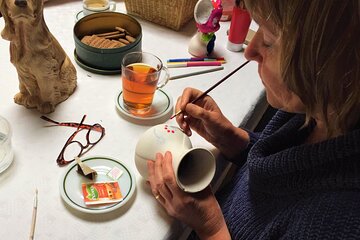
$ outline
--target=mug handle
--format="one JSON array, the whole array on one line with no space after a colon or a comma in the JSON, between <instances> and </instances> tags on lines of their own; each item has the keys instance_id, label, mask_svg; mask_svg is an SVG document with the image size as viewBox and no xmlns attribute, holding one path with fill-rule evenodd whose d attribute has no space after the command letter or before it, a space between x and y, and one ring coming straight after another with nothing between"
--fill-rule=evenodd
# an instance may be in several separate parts
<instances>
[{"instance_id":1,"label":"mug handle","mask_svg":"<svg viewBox=\"0 0 360 240\"><path fill-rule=\"evenodd\" d=\"M157 87L157 89L164 87L168 82L170 78L170 76L168 68L165 66L163 66L162 69L165 73L165 75L161 80L161 81L159 80Z\"/></svg>"},{"instance_id":2,"label":"mug handle","mask_svg":"<svg viewBox=\"0 0 360 240\"><path fill-rule=\"evenodd\" d=\"M115 11L116 9L116 2L112 1L109 1L109 7L110 5L109 11Z\"/></svg>"}]
</instances>

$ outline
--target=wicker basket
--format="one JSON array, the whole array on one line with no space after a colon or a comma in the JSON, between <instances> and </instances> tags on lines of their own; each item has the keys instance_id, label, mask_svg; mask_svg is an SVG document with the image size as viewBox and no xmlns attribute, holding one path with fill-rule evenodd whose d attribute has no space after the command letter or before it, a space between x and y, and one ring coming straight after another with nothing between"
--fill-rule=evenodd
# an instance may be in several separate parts
<instances>
[{"instance_id":1,"label":"wicker basket","mask_svg":"<svg viewBox=\"0 0 360 240\"><path fill-rule=\"evenodd\" d=\"M152 22L171 28L175 30L179 30L183 25L193 18L194 14L194 8L198 0L125 0L125 5L128 13L135 15Z\"/></svg>"}]
</instances>

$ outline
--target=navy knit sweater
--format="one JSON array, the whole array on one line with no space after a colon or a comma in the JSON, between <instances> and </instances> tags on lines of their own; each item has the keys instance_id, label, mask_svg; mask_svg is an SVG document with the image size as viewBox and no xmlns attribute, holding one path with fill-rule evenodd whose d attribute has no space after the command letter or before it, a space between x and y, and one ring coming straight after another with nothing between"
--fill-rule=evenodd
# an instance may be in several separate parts
<instances>
[{"instance_id":1,"label":"navy knit sweater","mask_svg":"<svg viewBox=\"0 0 360 240\"><path fill-rule=\"evenodd\" d=\"M286 113L279 111L273 118L260 135L250 133L251 141L250 147L246 162L233 178L230 184L217 195L220 204L233 240L235 239L360 239L360 130L355 130L345 135L315 144L303 144L313 126L301 128L304 122L304 115Z\"/></svg>"}]
</instances>

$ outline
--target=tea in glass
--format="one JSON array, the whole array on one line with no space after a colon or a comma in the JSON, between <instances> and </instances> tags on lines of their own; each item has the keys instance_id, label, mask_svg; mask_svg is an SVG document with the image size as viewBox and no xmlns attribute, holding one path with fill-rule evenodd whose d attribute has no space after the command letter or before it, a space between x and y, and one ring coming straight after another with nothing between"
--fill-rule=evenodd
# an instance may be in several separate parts
<instances>
[{"instance_id":1,"label":"tea in glass","mask_svg":"<svg viewBox=\"0 0 360 240\"><path fill-rule=\"evenodd\" d=\"M122 62L122 88L124 105L128 111L134 114L145 114L150 110L156 90L159 88L164 86L169 80L169 75L166 67L163 66L161 60L155 56L149 53L139 52L133 52L135 53L130 53L125 56ZM162 70L164 70L166 74L159 81Z\"/></svg>"},{"instance_id":2,"label":"tea in glass","mask_svg":"<svg viewBox=\"0 0 360 240\"><path fill-rule=\"evenodd\" d=\"M148 65L144 64L135 63L127 66L125 71L131 71L132 73L125 74L123 78L123 93L124 103L129 107L133 109L140 110L144 110L149 109L152 103L154 94L157 87L158 71L157 73L156 69Z\"/></svg>"}]
</instances>

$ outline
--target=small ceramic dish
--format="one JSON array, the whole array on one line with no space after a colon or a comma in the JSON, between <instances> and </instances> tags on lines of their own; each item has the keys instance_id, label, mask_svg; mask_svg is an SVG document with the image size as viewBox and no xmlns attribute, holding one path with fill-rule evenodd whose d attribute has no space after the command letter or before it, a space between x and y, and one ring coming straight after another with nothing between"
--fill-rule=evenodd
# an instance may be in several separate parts
<instances>
[{"instance_id":1,"label":"small ceramic dish","mask_svg":"<svg viewBox=\"0 0 360 240\"><path fill-rule=\"evenodd\" d=\"M102 12L89 15L82 18L75 24L73 33L75 44L75 52L78 60L82 63L80 67L87 66L86 70L90 71L93 69L108 71L112 71L121 70L121 63L123 56L130 52L141 51L142 33L142 29L140 24L137 20L130 16L122 13L114 12ZM128 33L135 38L135 41L125 46L113 48L99 48L91 46L80 41L85 36L90 36L94 34L108 33L115 31L115 27L119 27L125 29Z\"/></svg>"},{"instance_id":2,"label":"small ceramic dish","mask_svg":"<svg viewBox=\"0 0 360 240\"><path fill-rule=\"evenodd\" d=\"M71 207L77 210L85 213L96 214L111 212L126 204L131 198L135 190L136 185L135 176L129 167L124 163L114 158L103 156L93 156L82 159L82 162L86 164L97 172L97 176L95 181L90 180L80 175L77 171L77 164L75 161L70 164L60 177L60 194L64 201ZM82 190L82 183L103 182L110 182L115 180L107 174L115 167L122 171L120 178L116 180L120 187L123 198L124 199L120 202L102 205L85 205Z\"/></svg>"}]
</instances>

